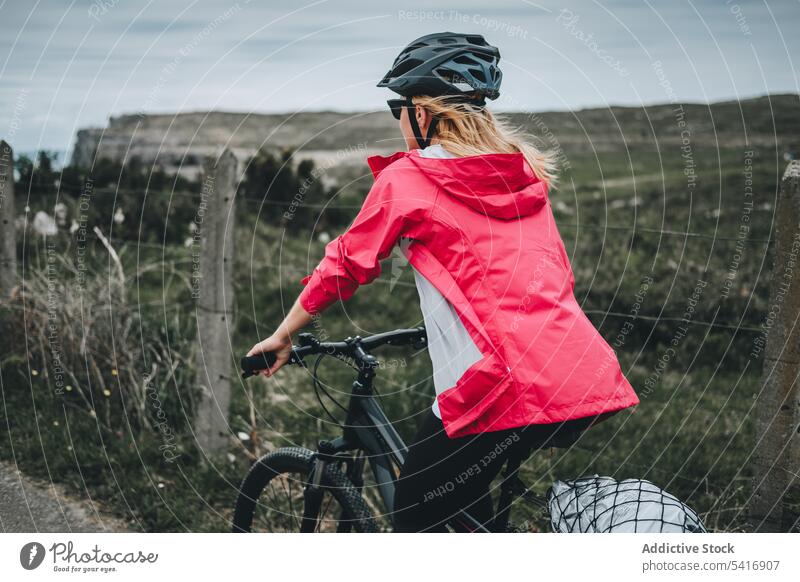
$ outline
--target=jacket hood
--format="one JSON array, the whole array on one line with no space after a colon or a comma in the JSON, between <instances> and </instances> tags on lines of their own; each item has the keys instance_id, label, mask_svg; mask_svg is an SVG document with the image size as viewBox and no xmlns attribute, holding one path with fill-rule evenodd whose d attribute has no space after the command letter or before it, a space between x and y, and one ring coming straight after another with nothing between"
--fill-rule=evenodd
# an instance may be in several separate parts
<instances>
[{"instance_id":1,"label":"jacket hood","mask_svg":"<svg viewBox=\"0 0 800 582\"><path fill-rule=\"evenodd\" d=\"M494 218L510 220L536 213L543 207L547 199L547 184L536 177L522 154L490 154L451 158L430 158L420 156L418 149L410 152L399 152L388 157L372 156L367 160L376 178L382 170L401 158L408 158L411 163L448 195L476 211Z\"/></svg>"}]
</instances>

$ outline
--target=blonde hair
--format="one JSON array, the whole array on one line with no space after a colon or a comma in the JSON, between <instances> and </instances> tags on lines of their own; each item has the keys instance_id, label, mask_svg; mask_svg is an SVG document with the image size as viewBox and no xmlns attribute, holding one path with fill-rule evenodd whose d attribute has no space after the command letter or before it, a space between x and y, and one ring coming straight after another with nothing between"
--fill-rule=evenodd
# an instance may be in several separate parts
<instances>
[{"instance_id":1,"label":"blonde hair","mask_svg":"<svg viewBox=\"0 0 800 582\"><path fill-rule=\"evenodd\" d=\"M477 107L471 104L454 102L446 97L417 96L413 98L414 104L421 106L438 119L435 131L435 140L455 156L478 155L492 153L522 153L524 157L537 177L551 186L555 185L557 176L556 157L550 152L541 150L531 143L531 138L520 129L512 126L501 116L493 115L486 107Z\"/></svg>"}]
</instances>

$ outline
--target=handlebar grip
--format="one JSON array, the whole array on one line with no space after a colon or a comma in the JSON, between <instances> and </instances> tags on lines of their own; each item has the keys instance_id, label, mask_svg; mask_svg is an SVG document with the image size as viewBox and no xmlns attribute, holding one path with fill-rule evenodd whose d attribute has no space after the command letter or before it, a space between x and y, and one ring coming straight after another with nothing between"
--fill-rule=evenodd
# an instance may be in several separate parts
<instances>
[{"instance_id":1,"label":"handlebar grip","mask_svg":"<svg viewBox=\"0 0 800 582\"><path fill-rule=\"evenodd\" d=\"M272 352L264 352L252 356L248 356L241 359L240 365L243 372L242 377L247 378L253 376L259 372L269 368L274 364L277 358Z\"/></svg>"}]
</instances>

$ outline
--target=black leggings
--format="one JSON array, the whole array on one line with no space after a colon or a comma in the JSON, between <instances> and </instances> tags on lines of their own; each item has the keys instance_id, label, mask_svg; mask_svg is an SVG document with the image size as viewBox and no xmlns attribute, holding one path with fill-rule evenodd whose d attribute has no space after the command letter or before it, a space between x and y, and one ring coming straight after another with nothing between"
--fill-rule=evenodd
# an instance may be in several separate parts
<instances>
[{"instance_id":1,"label":"black leggings","mask_svg":"<svg viewBox=\"0 0 800 582\"><path fill-rule=\"evenodd\" d=\"M419 427L397 483L393 516L396 532L446 532L445 523L461 510L465 510L487 527L494 513L489 491L490 485L512 453L546 447L569 447L597 417L588 417L555 424L535 425L450 439L445 432L441 421L429 409Z\"/></svg>"}]
</instances>

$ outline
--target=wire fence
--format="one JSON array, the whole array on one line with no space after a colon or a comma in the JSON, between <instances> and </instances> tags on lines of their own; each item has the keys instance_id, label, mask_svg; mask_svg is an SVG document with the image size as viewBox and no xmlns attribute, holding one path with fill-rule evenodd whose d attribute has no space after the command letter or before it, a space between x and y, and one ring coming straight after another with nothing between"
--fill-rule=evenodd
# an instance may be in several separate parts
<instances>
[{"instance_id":1,"label":"wire fence","mask_svg":"<svg viewBox=\"0 0 800 582\"><path fill-rule=\"evenodd\" d=\"M629 225L558 221L558 226L593 230L656 234L660 236L668 236L686 239L702 239L718 241L769 244L773 240L769 238L732 237L713 234L646 227L634 223ZM292 208L309 208L323 210L360 210L362 205L336 204L331 203L319 204L292 201ZM257 200L245 198L239 198L237 202L259 206L272 206L286 208L290 202L270 200ZM202 194L180 191L172 192L148 192L147 196L162 196L184 198L198 200ZM141 195L143 191L134 189L96 188L91 192L105 195L136 194Z\"/></svg>"},{"instance_id":2,"label":"wire fence","mask_svg":"<svg viewBox=\"0 0 800 582\"><path fill-rule=\"evenodd\" d=\"M599 224L580 222L559 222L557 226L602 231L622 231L632 234L647 234L679 238L684 240L701 239L717 241L758 243L767 245L772 242L773 238L756 238L726 237L713 234L644 227L635 224L629 225ZM764 332L763 328L736 324L691 320L670 315L664 316L652 316L597 309L584 309L585 313L604 317L611 317L652 322L656 325L679 322L701 327L758 333ZM123 245L123 249L128 246L148 248L162 251L180 249L190 250L191 244L165 243L116 239L114 243ZM299 276L305 275L308 269L302 269L288 264L278 265L271 262L259 259L255 266L259 269L277 269L293 271ZM143 195L142 190L119 188L95 188L91 194L110 195L129 194ZM146 196L163 196L185 198L199 201L202 194L182 191L166 192L148 192ZM302 207L335 210L343 209L357 210L362 207L357 205L320 204L301 203L297 207ZM415 283L393 280L378 279L373 283L410 288L417 287ZM239 199L247 203L260 206L286 206L285 202L265 200Z\"/></svg>"},{"instance_id":3,"label":"wire fence","mask_svg":"<svg viewBox=\"0 0 800 582\"><path fill-rule=\"evenodd\" d=\"M698 239L745 244L750 243L769 245L773 238L730 237L713 234L645 227L637 225L602 224L558 221L559 228L564 227L602 231L614 231L632 234L645 234L671 237L687 240ZM585 313L594 315L652 322L656 325L679 322L702 327L759 333L763 332L762 328L736 324L688 320L673 316L650 316L638 314L624 313L608 310L584 309ZM156 192L122 188L94 188L91 194L110 195L119 195L156 196L200 201L202 194L186 191ZM113 239L113 245L129 245L160 250L186 248L192 245L120 239ZM356 205L299 203L293 202L294 208L312 208L322 210L359 210L362 206ZM299 275L307 274L307 270L290 265L278 265L259 259L257 267L292 271ZM288 202L280 201L239 198L237 202L242 202L260 207L265 206L286 207ZM416 284L403 281L378 279L373 283L404 287L415 288Z\"/></svg>"}]
</instances>

